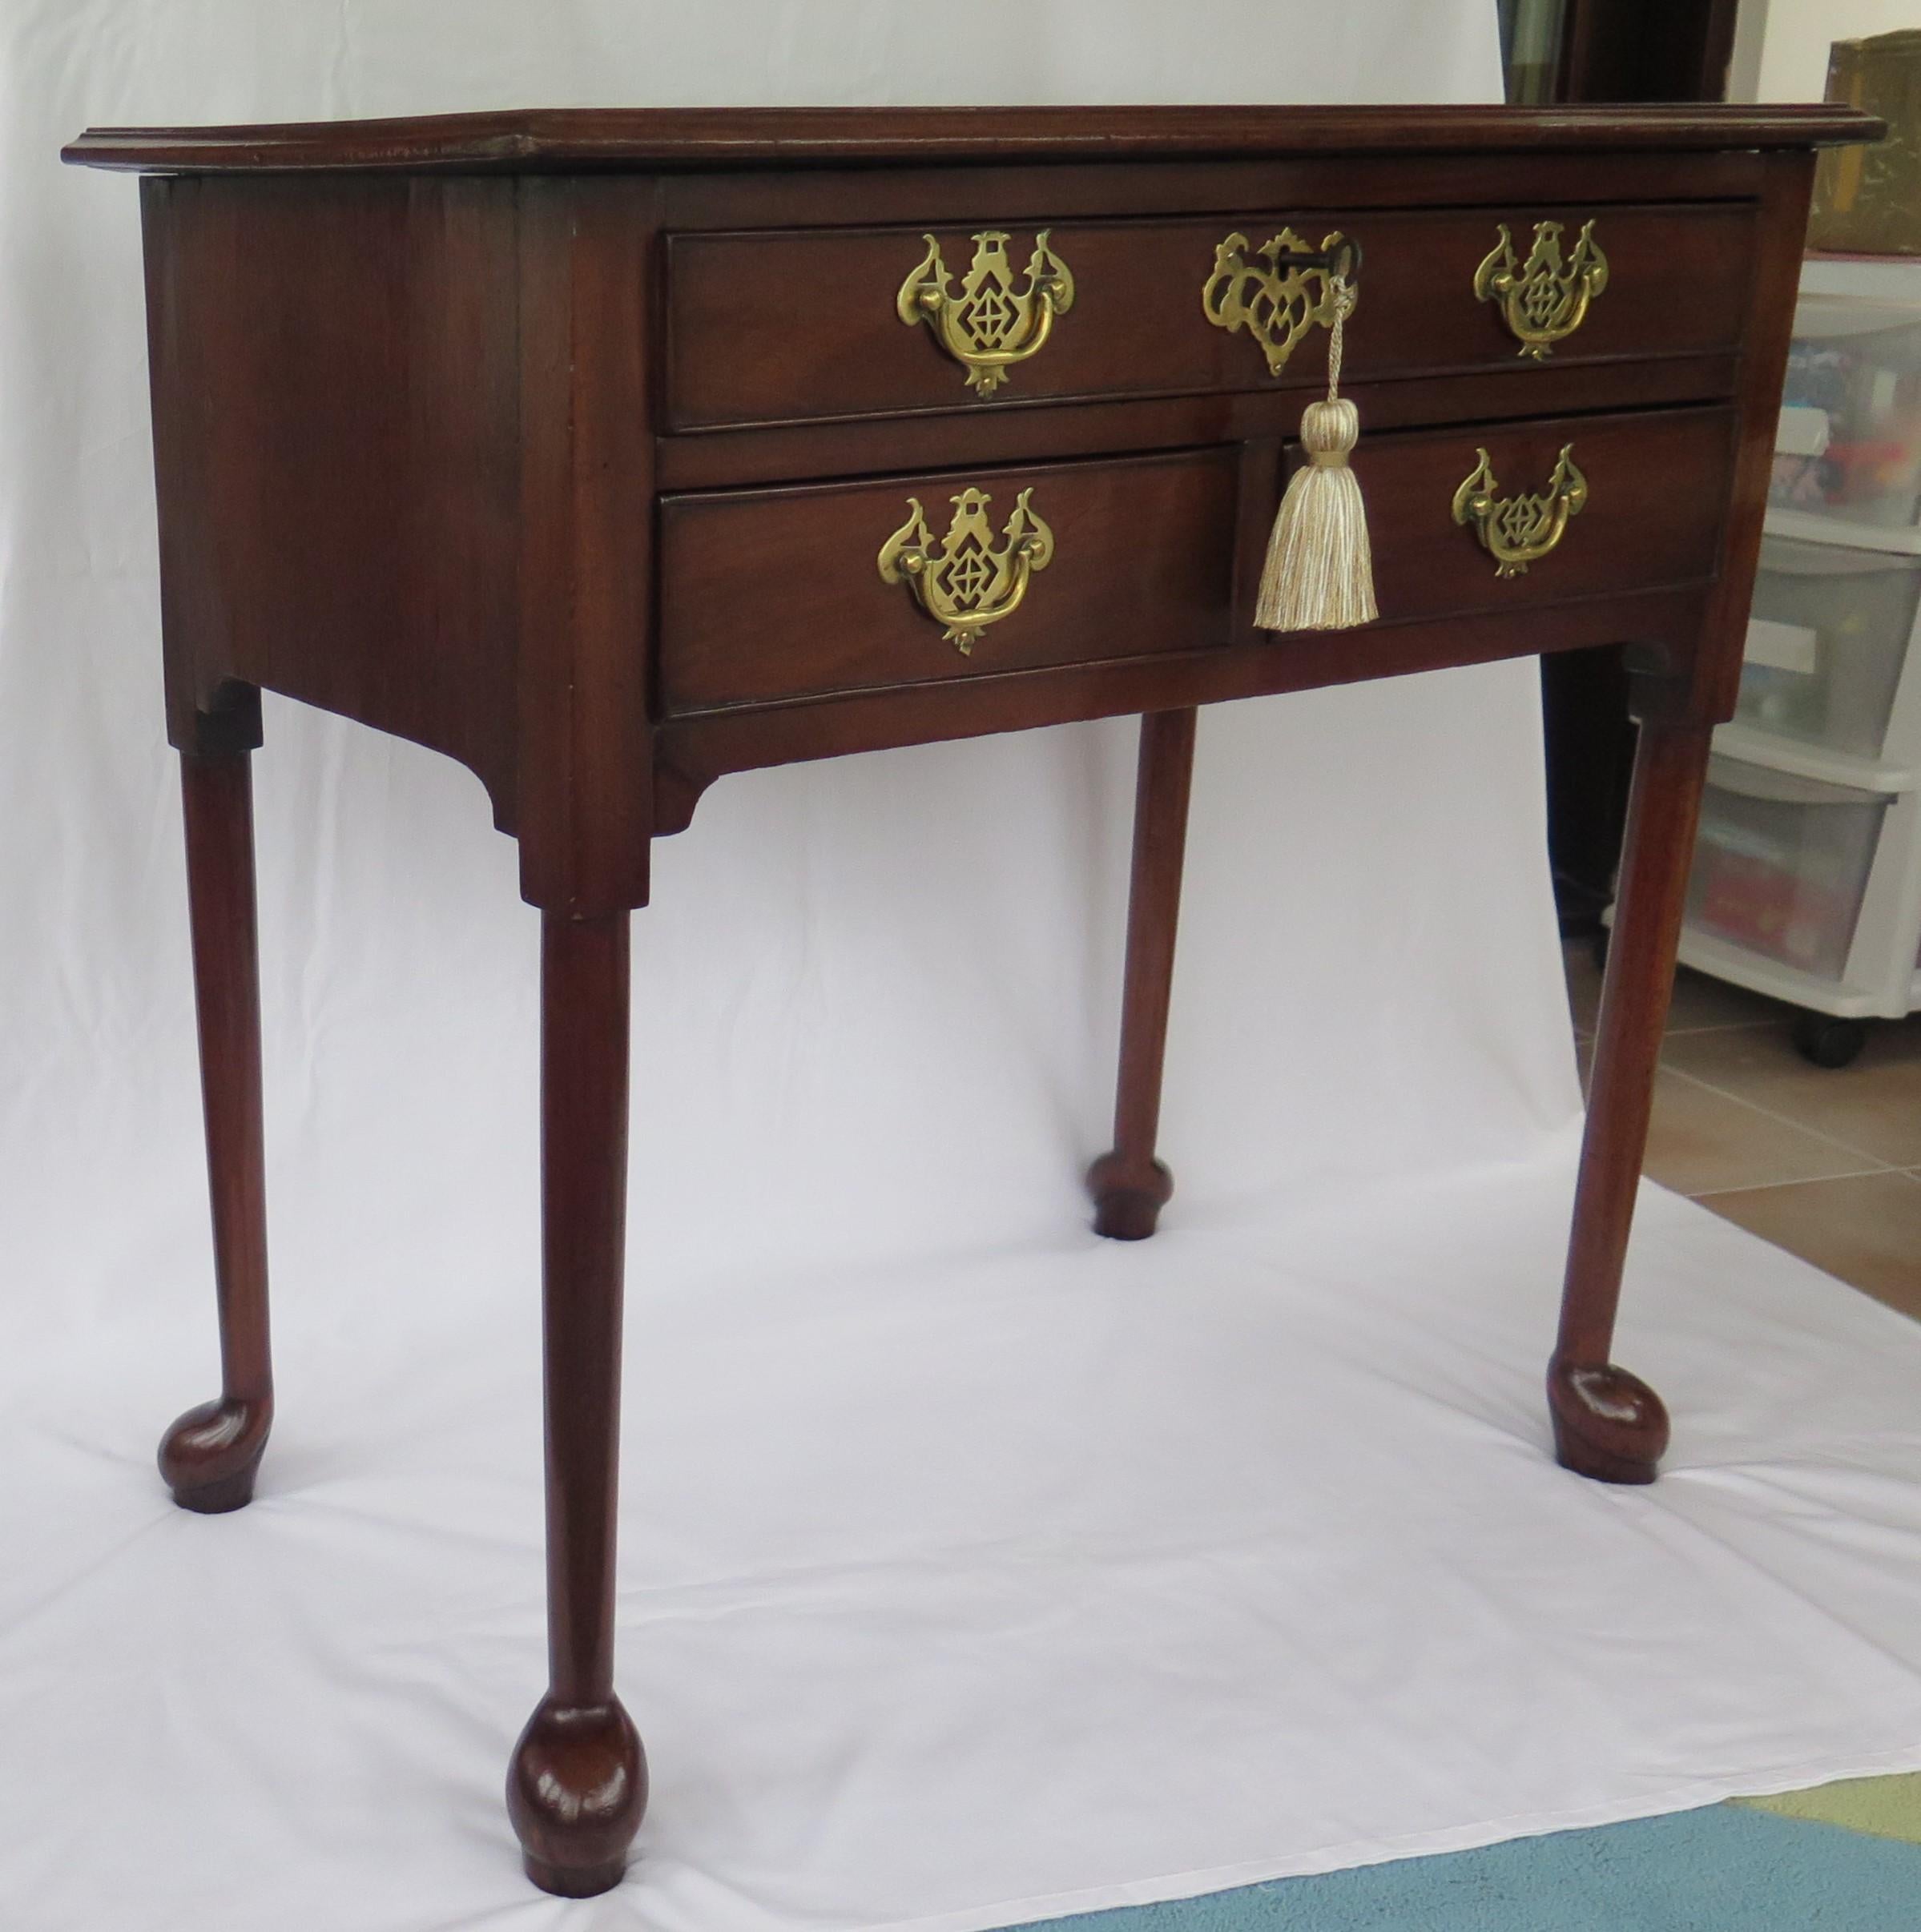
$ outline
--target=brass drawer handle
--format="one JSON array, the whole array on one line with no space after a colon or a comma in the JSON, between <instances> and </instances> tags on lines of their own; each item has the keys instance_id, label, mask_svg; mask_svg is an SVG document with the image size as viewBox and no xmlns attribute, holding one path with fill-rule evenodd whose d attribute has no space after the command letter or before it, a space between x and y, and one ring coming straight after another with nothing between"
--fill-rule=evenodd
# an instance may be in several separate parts
<instances>
[{"instance_id":1,"label":"brass drawer handle","mask_svg":"<svg viewBox=\"0 0 1921 1932\"><path fill-rule=\"evenodd\" d=\"M1217 246L1214 270L1202 288L1202 308L1209 321L1230 333L1245 328L1260 346L1272 376L1279 376L1299 340L1315 325L1332 326L1337 283L1352 287L1359 249L1338 231L1329 234L1315 251L1289 227L1283 230L1248 257L1249 241L1245 233L1233 232Z\"/></svg>"},{"instance_id":2,"label":"brass drawer handle","mask_svg":"<svg viewBox=\"0 0 1921 1932\"><path fill-rule=\"evenodd\" d=\"M1589 492L1586 479L1572 459L1571 444L1562 447L1544 493L1497 497L1498 485L1486 449L1477 449L1478 465L1457 489L1452 501L1452 519L1459 525L1472 525L1484 548L1496 559L1497 578L1516 577L1551 553L1560 544L1570 520L1584 508Z\"/></svg>"},{"instance_id":3,"label":"brass drawer handle","mask_svg":"<svg viewBox=\"0 0 1921 1932\"><path fill-rule=\"evenodd\" d=\"M1590 303L1605 290L1609 279L1608 260L1593 238L1593 220L1583 225L1572 254L1564 259L1560 244L1564 224L1549 220L1535 223L1532 248L1524 264L1517 263L1508 224L1498 224L1499 242L1476 269L1472 287L1477 300L1498 302L1505 326L1520 344L1520 357L1540 361L1550 355L1553 344L1574 332L1585 318Z\"/></svg>"},{"instance_id":4,"label":"brass drawer handle","mask_svg":"<svg viewBox=\"0 0 1921 1932\"><path fill-rule=\"evenodd\" d=\"M944 639L967 656L987 627L1013 615L1024 600L1033 574L1046 568L1054 553L1052 529L1030 505L1031 489L1023 489L1001 533L1001 545L997 551L986 512L990 493L970 487L952 499L956 512L938 551L933 545L920 499L909 498L912 516L884 545L878 560L880 577L890 585L906 582L923 611L945 626Z\"/></svg>"},{"instance_id":5,"label":"brass drawer handle","mask_svg":"<svg viewBox=\"0 0 1921 1932\"><path fill-rule=\"evenodd\" d=\"M1008 233L986 231L975 235L975 256L957 291L953 288L937 241L932 235L923 235L929 252L902 284L896 298L896 312L902 324L928 326L945 352L967 370L966 385L985 398L1005 381L1009 368L1037 354L1049 339L1055 318L1072 308L1076 292L1070 271L1049 245L1051 231L1041 231L1026 271L1025 287L1017 288L1007 254Z\"/></svg>"}]
</instances>

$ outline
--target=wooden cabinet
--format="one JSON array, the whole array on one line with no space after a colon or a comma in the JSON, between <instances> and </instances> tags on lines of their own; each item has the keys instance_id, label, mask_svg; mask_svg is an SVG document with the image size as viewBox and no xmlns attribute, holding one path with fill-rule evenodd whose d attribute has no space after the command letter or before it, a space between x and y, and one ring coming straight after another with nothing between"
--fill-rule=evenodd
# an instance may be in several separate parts
<instances>
[{"instance_id":1,"label":"wooden cabinet","mask_svg":"<svg viewBox=\"0 0 1921 1932\"><path fill-rule=\"evenodd\" d=\"M542 920L542 1105L550 1684L513 1755L508 1805L537 1883L581 1896L618 1882L647 1795L644 1755L613 1686L614 1495L625 1196L629 912L646 901L651 841L683 827L707 784L752 767L1127 712L1143 718L1114 1144L1089 1173L1101 1234L1146 1237L1173 1185L1154 1145L1196 706L1226 699L1596 644L1629 646L1643 729L1548 1401L1561 1461L1599 1480L1651 1480L1668 1433L1659 1398L1610 1358L1616 1306L1711 727L1733 710L1816 144L1871 138L1878 124L1844 107L1529 111L1465 108L580 112L260 128L96 131L68 158L142 172L169 732L182 755L224 1362L223 1392L168 1432L161 1467L183 1507L217 1511L247 1502L272 1419L248 775L265 688L441 749L479 774ZM1254 595L1306 398L1327 380L1327 275L1342 267L1359 287L1344 372L1364 427L1354 468L1371 509L1380 618L1354 630L1259 631Z\"/></svg>"}]
</instances>

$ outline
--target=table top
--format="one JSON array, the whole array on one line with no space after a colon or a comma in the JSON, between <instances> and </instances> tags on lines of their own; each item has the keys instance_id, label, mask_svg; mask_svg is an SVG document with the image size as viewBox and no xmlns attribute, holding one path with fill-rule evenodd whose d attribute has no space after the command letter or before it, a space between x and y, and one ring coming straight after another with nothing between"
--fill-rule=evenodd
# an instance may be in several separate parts
<instances>
[{"instance_id":1,"label":"table top","mask_svg":"<svg viewBox=\"0 0 1921 1932\"><path fill-rule=\"evenodd\" d=\"M62 151L69 163L137 171L206 173L385 170L501 173L811 164L1248 157L1398 152L1762 149L1875 141L1886 131L1880 120L1842 104L1677 104L1536 108L1479 105L1343 107L1264 105L1207 107L680 108L532 110L368 120L231 127L90 129Z\"/></svg>"}]
</instances>

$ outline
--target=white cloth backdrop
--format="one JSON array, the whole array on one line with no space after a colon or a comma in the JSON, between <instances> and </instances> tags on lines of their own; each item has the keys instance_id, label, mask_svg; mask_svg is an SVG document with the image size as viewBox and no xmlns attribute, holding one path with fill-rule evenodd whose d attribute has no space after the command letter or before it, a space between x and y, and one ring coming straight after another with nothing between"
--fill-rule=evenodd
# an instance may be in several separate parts
<instances>
[{"instance_id":1,"label":"white cloth backdrop","mask_svg":"<svg viewBox=\"0 0 1921 1932\"><path fill-rule=\"evenodd\" d=\"M252 1510L211 1521L172 1511L149 1463L160 1425L215 1385L174 771L162 743L135 197L128 182L58 170L54 147L86 123L315 117L532 103L1492 98L1492 8L1416 0L978 0L962 17L890 0L667 5L11 0L0 21L0 1923L28 1932L621 1926L676 1932L978 1926L1597 1820L1921 1758L1921 1336L1835 1285L1667 1196L1649 1196L1633 1254L1625 1351L1677 1409L1671 1473L1650 1493L1588 1487L1550 1463L1539 1385L1557 1292L1577 1104L1545 877L1534 675L1524 664L1213 711L1203 726L1164 1137L1182 1188L1158 1240L1130 1249L1088 1234L1078 1170L1105 1143L1116 1022L1133 735L1124 722L731 779L658 855L656 904L637 923L634 1173L619 1673L656 1773L637 1873L608 1899L570 1908L526 1888L498 1801L506 1748L541 1688L533 916L473 780L428 755L271 702L258 773L280 1421Z\"/></svg>"}]
</instances>

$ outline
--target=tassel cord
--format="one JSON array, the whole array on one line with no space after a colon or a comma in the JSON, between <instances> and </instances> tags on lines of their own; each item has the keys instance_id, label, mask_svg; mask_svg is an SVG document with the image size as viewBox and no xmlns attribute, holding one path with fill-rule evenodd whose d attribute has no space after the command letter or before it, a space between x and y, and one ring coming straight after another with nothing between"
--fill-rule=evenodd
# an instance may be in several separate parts
<instances>
[{"instance_id":1,"label":"tassel cord","mask_svg":"<svg viewBox=\"0 0 1921 1932\"><path fill-rule=\"evenodd\" d=\"M1257 627L1277 632L1345 628L1370 622L1377 616L1364 505L1348 460L1359 430L1355 407L1339 396L1346 318L1355 307L1355 292L1343 279L1332 281L1327 398L1310 403L1303 413L1300 442L1308 461L1290 480L1277 514L1258 596L1254 619Z\"/></svg>"}]
</instances>

